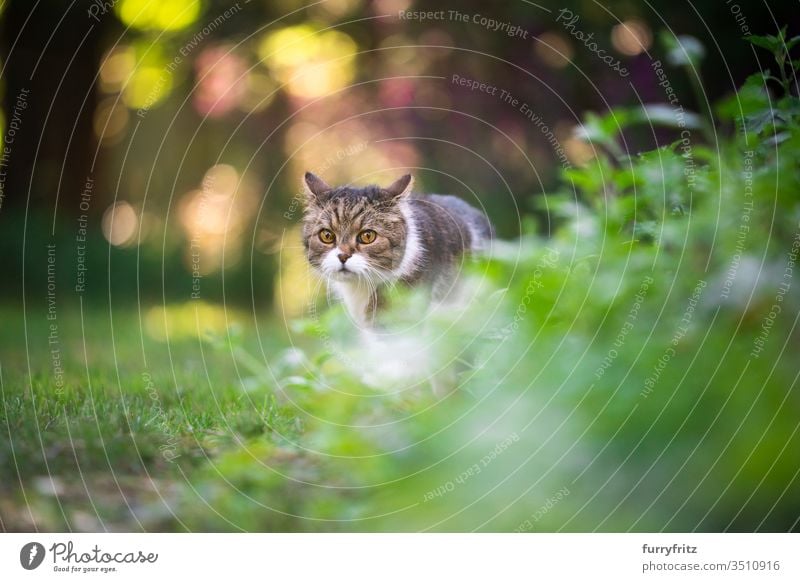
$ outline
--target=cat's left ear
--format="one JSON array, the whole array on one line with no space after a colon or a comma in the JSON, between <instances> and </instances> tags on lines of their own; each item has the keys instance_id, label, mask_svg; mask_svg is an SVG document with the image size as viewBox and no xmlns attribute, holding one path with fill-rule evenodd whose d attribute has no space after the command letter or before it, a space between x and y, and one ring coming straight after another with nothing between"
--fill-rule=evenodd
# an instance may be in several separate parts
<instances>
[{"instance_id":1,"label":"cat's left ear","mask_svg":"<svg viewBox=\"0 0 800 582\"><path fill-rule=\"evenodd\" d=\"M398 200L409 196L412 190L414 184L414 180L411 174L406 174L398 179L388 187L385 190L391 197Z\"/></svg>"},{"instance_id":2,"label":"cat's left ear","mask_svg":"<svg viewBox=\"0 0 800 582\"><path fill-rule=\"evenodd\" d=\"M303 181L304 190L308 204L319 201L322 196L332 190L331 186L330 186L320 178L311 172L306 172Z\"/></svg>"}]
</instances>

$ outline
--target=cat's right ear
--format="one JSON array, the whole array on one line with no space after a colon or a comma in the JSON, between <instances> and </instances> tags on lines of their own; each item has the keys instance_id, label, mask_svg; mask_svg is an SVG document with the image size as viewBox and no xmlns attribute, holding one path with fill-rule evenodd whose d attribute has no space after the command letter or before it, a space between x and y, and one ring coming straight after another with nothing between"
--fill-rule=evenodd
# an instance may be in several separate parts
<instances>
[{"instance_id":1,"label":"cat's right ear","mask_svg":"<svg viewBox=\"0 0 800 582\"><path fill-rule=\"evenodd\" d=\"M413 177L409 174L406 174L398 179L384 190L395 200L408 197L410 194L414 185Z\"/></svg>"},{"instance_id":2,"label":"cat's right ear","mask_svg":"<svg viewBox=\"0 0 800 582\"><path fill-rule=\"evenodd\" d=\"M306 197L306 201L308 205L319 202L321 197L332 189L328 184L311 172L306 172L303 181L304 190Z\"/></svg>"}]
</instances>

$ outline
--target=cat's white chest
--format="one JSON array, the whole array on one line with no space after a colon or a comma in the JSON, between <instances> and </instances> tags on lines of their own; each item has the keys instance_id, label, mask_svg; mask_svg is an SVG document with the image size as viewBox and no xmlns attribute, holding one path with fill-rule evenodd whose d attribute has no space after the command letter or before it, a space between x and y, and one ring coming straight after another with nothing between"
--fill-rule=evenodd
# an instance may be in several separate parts
<instances>
[{"instance_id":1,"label":"cat's white chest","mask_svg":"<svg viewBox=\"0 0 800 582\"><path fill-rule=\"evenodd\" d=\"M372 297L372 293L368 285L364 282L359 281L347 282L338 281L334 283L334 288L337 294L341 299L350 315L359 326L368 324L367 315Z\"/></svg>"}]
</instances>

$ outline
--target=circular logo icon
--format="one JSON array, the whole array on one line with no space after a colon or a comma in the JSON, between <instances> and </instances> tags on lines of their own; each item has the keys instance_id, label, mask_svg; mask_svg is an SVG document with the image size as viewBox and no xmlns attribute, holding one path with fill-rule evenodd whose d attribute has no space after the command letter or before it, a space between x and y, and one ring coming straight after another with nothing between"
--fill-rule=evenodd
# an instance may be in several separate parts
<instances>
[{"instance_id":1,"label":"circular logo icon","mask_svg":"<svg viewBox=\"0 0 800 582\"><path fill-rule=\"evenodd\" d=\"M23 568L27 570L32 570L41 565L45 557L45 549L43 545L37 542L29 542L23 546L20 552L20 562Z\"/></svg>"}]
</instances>

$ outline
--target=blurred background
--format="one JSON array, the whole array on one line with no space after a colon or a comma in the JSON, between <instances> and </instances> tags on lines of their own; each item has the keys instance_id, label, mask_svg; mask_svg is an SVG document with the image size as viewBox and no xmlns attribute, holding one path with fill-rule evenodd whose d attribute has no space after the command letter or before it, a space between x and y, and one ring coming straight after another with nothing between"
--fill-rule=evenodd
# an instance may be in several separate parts
<instances>
[{"instance_id":1,"label":"blurred background","mask_svg":"<svg viewBox=\"0 0 800 582\"><path fill-rule=\"evenodd\" d=\"M535 215L537 197L555 185L564 160L580 165L593 151L571 133L585 111L604 112L615 106L664 101L664 93L650 67L660 31L694 35L708 47L721 46L728 64L754 60L735 15L719 2L696 2L693 9L675 10L673 2L658 0L648 6L634 1L541 3L470 1L451 6L407 0L328 0L312 3L295 0L113 0L41 1L9 0L2 4L2 128L8 126L20 91L30 91L5 169L0 235L0 249L8 278L0 291L7 299L20 299L23 268L28 292L45 283L44 242L58 243L60 273L74 279L78 219L85 217L86 296L103 303L112 284L114 301L188 300L199 272L206 301L222 301L223 293L228 302L270 307L279 279L276 270L301 271L294 253L279 268L276 251L297 238L299 177L309 168L333 183L386 181L409 169L417 175L418 189L458 194L483 205L504 238L520 234L520 214ZM730 69L714 49L703 66L702 81L709 102L734 89L751 69ZM748 6L745 23L752 30L770 31L797 16L793 3L776 2L767 9ZM630 74L622 76L579 41L578 32L588 34ZM457 10L470 20L399 18L407 10ZM709 104L695 102L683 74L670 79L686 110L700 111ZM544 121L549 134L498 97L504 88ZM625 141L631 152L654 146L652 132L631 133ZM495 95L453 84L453 74L499 88ZM493 30L474 15L518 27ZM579 22L566 29L567 13L557 22L563 9L580 16ZM547 217L538 215L538 228L548 231ZM306 297L285 307L296 312ZM553 151L552 134L564 151ZM62 302L77 299L61 292Z\"/></svg>"}]
</instances>

